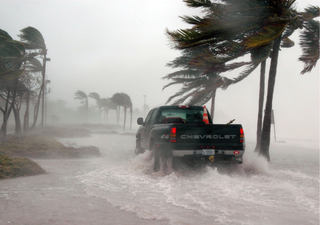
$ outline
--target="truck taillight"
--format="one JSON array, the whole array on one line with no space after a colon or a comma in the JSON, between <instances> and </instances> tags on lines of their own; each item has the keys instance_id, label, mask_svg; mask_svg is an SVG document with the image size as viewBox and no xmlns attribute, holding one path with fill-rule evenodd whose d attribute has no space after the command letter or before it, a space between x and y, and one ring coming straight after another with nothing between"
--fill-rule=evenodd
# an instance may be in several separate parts
<instances>
[{"instance_id":1,"label":"truck taillight","mask_svg":"<svg viewBox=\"0 0 320 225\"><path fill-rule=\"evenodd\" d=\"M172 127L170 131L170 142L176 142L176 127Z\"/></svg>"},{"instance_id":2,"label":"truck taillight","mask_svg":"<svg viewBox=\"0 0 320 225\"><path fill-rule=\"evenodd\" d=\"M244 143L244 133L243 128L240 128L240 143Z\"/></svg>"}]
</instances>

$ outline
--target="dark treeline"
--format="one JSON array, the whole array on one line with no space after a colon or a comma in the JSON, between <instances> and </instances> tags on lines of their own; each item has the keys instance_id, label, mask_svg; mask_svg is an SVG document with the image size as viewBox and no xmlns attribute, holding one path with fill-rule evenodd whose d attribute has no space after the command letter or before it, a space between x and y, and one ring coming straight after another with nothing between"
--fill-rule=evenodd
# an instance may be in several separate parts
<instances>
[{"instance_id":1,"label":"dark treeline","mask_svg":"<svg viewBox=\"0 0 320 225\"><path fill-rule=\"evenodd\" d=\"M15 40L5 31L0 29L0 109L3 115L3 119L1 127L1 136L5 139L7 131L8 120L12 112L14 114L15 122L15 133L19 134L23 132L27 132L30 128L35 128L38 118L41 102L42 104L42 111L41 124L43 127L44 109L44 97L47 91L46 89L46 85L49 81L45 79L45 71L46 63L49 59L46 57L47 53L45 42L41 33L36 29L32 27L26 27L20 31L20 41ZM33 121L30 125L30 117L29 113L30 105L34 107ZM20 112L22 103L26 104L23 120L21 120ZM38 60L42 58L42 63Z\"/></svg>"},{"instance_id":2,"label":"dark treeline","mask_svg":"<svg viewBox=\"0 0 320 225\"><path fill-rule=\"evenodd\" d=\"M124 118L123 129L125 130L127 114L127 109L131 110L130 111L130 130L132 127L132 121L133 107L131 99L129 95L125 93L116 93L110 98L101 98L99 94L95 92L91 92L88 96L84 91L78 90L75 94L75 99L78 99L83 106L85 111L86 116L85 117L85 122L88 122L89 102L88 98L90 97L96 101L96 106L98 107L99 117L99 124L101 120L102 113L104 113L105 122L107 123L108 122L108 118L109 110L115 110L117 115L117 124L119 124L121 107L123 107L124 113Z\"/></svg>"}]
</instances>

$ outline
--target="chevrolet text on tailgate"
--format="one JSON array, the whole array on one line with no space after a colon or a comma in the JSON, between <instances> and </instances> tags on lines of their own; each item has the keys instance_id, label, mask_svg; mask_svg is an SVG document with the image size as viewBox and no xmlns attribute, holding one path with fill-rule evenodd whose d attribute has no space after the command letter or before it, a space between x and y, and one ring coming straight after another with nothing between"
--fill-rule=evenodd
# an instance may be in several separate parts
<instances>
[{"instance_id":1,"label":"chevrolet text on tailgate","mask_svg":"<svg viewBox=\"0 0 320 225\"><path fill-rule=\"evenodd\" d=\"M175 159L179 158L196 160L200 159L214 164L219 163L242 163L242 159L245 149L245 145L244 132L241 124L230 124L234 121L231 121L227 124L213 124L210 116L205 106L162 106L150 110L145 120L141 117L136 121L140 126L136 135L136 154L142 153L146 150L151 150L154 158L154 171L160 170L160 159L166 160L170 158Z\"/></svg>"}]
</instances>

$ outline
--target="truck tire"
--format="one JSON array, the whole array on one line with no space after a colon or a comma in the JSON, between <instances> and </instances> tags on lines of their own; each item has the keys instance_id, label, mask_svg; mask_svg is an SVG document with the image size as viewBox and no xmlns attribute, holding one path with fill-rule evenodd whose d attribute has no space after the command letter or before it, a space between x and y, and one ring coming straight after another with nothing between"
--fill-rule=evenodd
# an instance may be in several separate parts
<instances>
[{"instance_id":1,"label":"truck tire","mask_svg":"<svg viewBox=\"0 0 320 225\"><path fill-rule=\"evenodd\" d=\"M159 151L156 151L155 148L155 144L152 148L152 151L154 159L153 171L156 172L158 172L160 169L160 155Z\"/></svg>"},{"instance_id":2,"label":"truck tire","mask_svg":"<svg viewBox=\"0 0 320 225\"><path fill-rule=\"evenodd\" d=\"M140 141L137 137L136 141L136 145L135 152L136 155L142 154L146 151L141 147L140 142Z\"/></svg>"}]
</instances>

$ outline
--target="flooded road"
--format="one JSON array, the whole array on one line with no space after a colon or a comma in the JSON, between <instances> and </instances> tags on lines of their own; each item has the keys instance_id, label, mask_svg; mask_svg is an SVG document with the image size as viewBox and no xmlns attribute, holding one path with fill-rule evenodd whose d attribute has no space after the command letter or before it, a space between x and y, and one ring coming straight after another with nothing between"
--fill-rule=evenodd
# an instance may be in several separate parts
<instances>
[{"instance_id":1,"label":"flooded road","mask_svg":"<svg viewBox=\"0 0 320 225\"><path fill-rule=\"evenodd\" d=\"M310 145L310 142L286 143L272 143L270 152L271 158L270 164L259 158L253 152L253 144L249 142L244 160L244 164L235 170L227 173L219 171L215 168L205 167L200 170L196 170L189 168L182 168L169 174L165 174L161 171L156 173L152 171L152 160L148 152L138 156L134 156L135 135L103 134L98 134L88 138L58 139L64 144L77 146L93 145L99 147L103 156L99 158L71 160L36 160L49 174L4 180L0 180L0 224L161 224L194 225L199 224L208 225L215 224L290 225L306 224L315 225L319 224L319 150L316 145Z\"/></svg>"}]
</instances>

